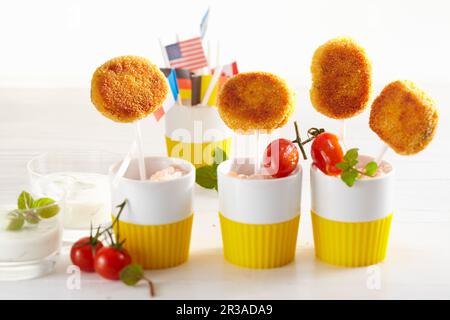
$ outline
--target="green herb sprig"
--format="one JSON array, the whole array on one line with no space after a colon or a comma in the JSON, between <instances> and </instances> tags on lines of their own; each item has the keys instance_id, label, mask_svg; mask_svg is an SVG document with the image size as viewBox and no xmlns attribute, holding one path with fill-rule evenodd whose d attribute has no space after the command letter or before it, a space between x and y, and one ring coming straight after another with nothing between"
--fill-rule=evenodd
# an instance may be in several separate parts
<instances>
[{"instance_id":1,"label":"green herb sprig","mask_svg":"<svg viewBox=\"0 0 450 320\"><path fill-rule=\"evenodd\" d=\"M229 159L225 151L218 147L214 151L213 155L214 159L212 164L201 167L196 170L196 183L201 186L208 189L214 189L218 192L217 172L217 168L219 164Z\"/></svg>"},{"instance_id":2,"label":"green herb sprig","mask_svg":"<svg viewBox=\"0 0 450 320\"><path fill-rule=\"evenodd\" d=\"M344 156L344 161L336 164L336 168L343 170L340 175L341 180L349 187L352 187L357 180L364 176L374 177L378 169L378 165L374 160L366 164L363 170L357 169L356 166L358 163L358 155L359 148L354 148L348 150Z\"/></svg>"},{"instance_id":3,"label":"green herb sprig","mask_svg":"<svg viewBox=\"0 0 450 320\"><path fill-rule=\"evenodd\" d=\"M22 229L26 223L34 225L39 223L43 219L48 219L54 217L59 213L60 209L59 205L52 205L56 201L50 198L40 198L35 201L29 192L22 191L19 196L17 202L17 209L13 210L6 215L7 222L5 228L7 231L17 231Z\"/></svg>"}]
</instances>

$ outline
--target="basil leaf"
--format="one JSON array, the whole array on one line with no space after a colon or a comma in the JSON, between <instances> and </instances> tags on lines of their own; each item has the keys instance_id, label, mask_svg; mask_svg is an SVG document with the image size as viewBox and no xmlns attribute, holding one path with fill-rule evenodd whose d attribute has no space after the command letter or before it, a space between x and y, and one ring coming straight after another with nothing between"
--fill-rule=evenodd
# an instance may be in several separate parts
<instances>
[{"instance_id":1,"label":"basil leaf","mask_svg":"<svg viewBox=\"0 0 450 320\"><path fill-rule=\"evenodd\" d=\"M357 162L358 158L358 148L352 148L354 149L349 149L344 156L344 160L347 162L351 162L356 160Z\"/></svg>"},{"instance_id":2,"label":"basil leaf","mask_svg":"<svg viewBox=\"0 0 450 320\"><path fill-rule=\"evenodd\" d=\"M365 167L365 173L369 176L374 176L376 173L378 169L378 166L376 162L372 161L368 163L367 163Z\"/></svg>"},{"instance_id":3,"label":"basil leaf","mask_svg":"<svg viewBox=\"0 0 450 320\"><path fill-rule=\"evenodd\" d=\"M6 217L6 222L5 229L9 231L17 231L23 228L25 221L25 219L22 213L18 210L14 210L14 211L9 212Z\"/></svg>"},{"instance_id":4,"label":"basil leaf","mask_svg":"<svg viewBox=\"0 0 450 320\"><path fill-rule=\"evenodd\" d=\"M210 189L216 189L217 191L217 167L215 166L205 166L198 168L196 171L196 183L205 188Z\"/></svg>"},{"instance_id":5,"label":"basil leaf","mask_svg":"<svg viewBox=\"0 0 450 320\"><path fill-rule=\"evenodd\" d=\"M336 164L335 167L342 170L346 170L350 168L349 164L346 162L340 162Z\"/></svg>"},{"instance_id":6,"label":"basil leaf","mask_svg":"<svg viewBox=\"0 0 450 320\"><path fill-rule=\"evenodd\" d=\"M22 191L18 198L18 209L23 210L28 209L33 207L33 203L34 201L32 197L28 192L24 191Z\"/></svg>"},{"instance_id":7,"label":"basil leaf","mask_svg":"<svg viewBox=\"0 0 450 320\"><path fill-rule=\"evenodd\" d=\"M139 282L144 277L144 273L142 268L143 267L137 264L131 264L122 269L122 270L119 275L122 282L129 286L133 286Z\"/></svg>"},{"instance_id":8,"label":"basil leaf","mask_svg":"<svg viewBox=\"0 0 450 320\"><path fill-rule=\"evenodd\" d=\"M354 184L359 175L357 171L355 170L348 170L341 173L341 179L347 186L352 187Z\"/></svg>"},{"instance_id":9,"label":"basil leaf","mask_svg":"<svg viewBox=\"0 0 450 320\"><path fill-rule=\"evenodd\" d=\"M218 147L216 147L213 154L214 158L214 160L212 166L217 168L219 164L227 160L228 160L228 156L224 150Z\"/></svg>"},{"instance_id":10,"label":"basil leaf","mask_svg":"<svg viewBox=\"0 0 450 320\"><path fill-rule=\"evenodd\" d=\"M349 166L349 167L353 168L354 167L358 164L358 160L354 159L356 160L351 160L347 162Z\"/></svg>"},{"instance_id":11,"label":"basil leaf","mask_svg":"<svg viewBox=\"0 0 450 320\"><path fill-rule=\"evenodd\" d=\"M55 200L48 198L40 198L33 202L33 207L36 208L36 214L40 217L46 219L53 217L59 213L60 209L58 205L50 205L56 202L55 201ZM41 209L40 208L40 207L46 207Z\"/></svg>"}]
</instances>

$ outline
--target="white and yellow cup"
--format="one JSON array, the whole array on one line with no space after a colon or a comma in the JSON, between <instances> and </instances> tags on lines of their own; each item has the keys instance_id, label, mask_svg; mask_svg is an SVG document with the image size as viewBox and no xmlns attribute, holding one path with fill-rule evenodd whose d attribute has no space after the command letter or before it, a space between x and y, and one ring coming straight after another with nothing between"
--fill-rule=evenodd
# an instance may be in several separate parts
<instances>
[{"instance_id":1,"label":"white and yellow cup","mask_svg":"<svg viewBox=\"0 0 450 320\"><path fill-rule=\"evenodd\" d=\"M119 230L121 239L126 239L124 246L130 254L134 262L141 264L146 269L157 269L173 267L188 261L193 216L192 203L195 180L195 167L189 162L181 159L162 157L145 157L145 163L148 176L159 170L166 168L172 164L182 168L186 173L182 177L167 181L161 181L139 180L138 165L136 159L132 161L124 177L120 179L117 185L111 185L111 193L113 208L127 199L128 201L120 217L115 233ZM112 180L119 167L120 162L111 167L110 173ZM113 213L113 219L117 213L117 208Z\"/></svg>"},{"instance_id":2,"label":"white and yellow cup","mask_svg":"<svg viewBox=\"0 0 450 320\"><path fill-rule=\"evenodd\" d=\"M285 178L271 179L244 179L229 175L230 171L246 174L252 174L254 166L247 160L238 159L225 161L218 166L219 212L223 243L224 258L231 263L239 266L256 269L281 267L293 261L295 257L297 236L299 226L302 179L302 170L300 165L293 174Z\"/></svg>"},{"instance_id":3,"label":"white and yellow cup","mask_svg":"<svg viewBox=\"0 0 450 320\"><path fill-rule=\"evenodd\" d=\"M183 106L177 105L170 109L165 118L166 134L165 132L167 152L169 157L182 158L192 163L196 167L200 167L212 164L214 157L214 150L218 147L229 154L231 143L231 131L224 123L220 117L216 108L211 106Z\"/></svg>"},{"instance_id":4,"label":"white and yellow cup","mask_svg":"<svg viewBox=\"0 0 450 320\"><path fill-rule=\"evenodd\" d=\"M357 180L352 187L348 187L339 177L329 176L320 171L316 166L312 165L310 170L311 180L311 211L316 257L323 261L333 265L349 267L358 267L376 264L384 260L386 254L393 211L393 195L394 173L392 169L384 175L377 177Z\"/></svg>"}]
</instances>

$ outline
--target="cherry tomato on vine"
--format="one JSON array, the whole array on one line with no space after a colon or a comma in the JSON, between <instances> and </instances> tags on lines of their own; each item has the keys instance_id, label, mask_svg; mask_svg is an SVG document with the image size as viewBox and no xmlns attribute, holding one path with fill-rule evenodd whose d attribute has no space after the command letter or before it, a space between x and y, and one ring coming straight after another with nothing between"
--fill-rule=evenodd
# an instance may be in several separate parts
<instances>
[{"instance_id":1,"label":"cherry tomato on vine","mask_svg":"<svg viewBox=\"0 0 450 320\"><path fill-rule=\"evenodd\" d=\"M96 252L103 247L102 242L97 239L90 237L83 237L74 243L71 249L70 253L70 257L73 264L79 267L81 271L88 272L95 272L94 265L94 257Z\"/></svg>"},{"instance_id":2,"label":"cherry tomato on vine","mask_svg":"<svg viewBox=\"0 0 450 320\"><path fill-rule=\"evenodd\" d=\"M95 270L98 274L107 279L114 280L118 280L120 277L120 273L122 269L131 263L132 259L127 250L121 247L113 246L107 246L109 247L104 247L97 251L94 258L95 262L94 263Z\"/></svg>"},{"instance_id":3,"label":"cherry tomato on vine","mask_svg":"<svg viewBox=\"0 0 450 320\"><path fill-rule=\"evenodd\" d=\"M266 148L264 152L263 164L265 168L267 168L272 177L277 178L285 177L292 173L297 167L299 158L299 154L296 145L292 142L286 139L278 139L271 142Z\"/></svg>"},{"instance_id":4,"label":"cherry tomato on vine","mask_svg":"<svg viewBox=\"0 0 450 320\"><path fill-rule=\"evenodd\" d=\"M339 138L335 135L329 132L325 132L318 135L314 140L311 147L311 154L313 162L323 173L334 176L339 175L343 170L336 168L336 164L344 160L344 154L341 146L339 142Z\"/></svg>"}]
</instances>

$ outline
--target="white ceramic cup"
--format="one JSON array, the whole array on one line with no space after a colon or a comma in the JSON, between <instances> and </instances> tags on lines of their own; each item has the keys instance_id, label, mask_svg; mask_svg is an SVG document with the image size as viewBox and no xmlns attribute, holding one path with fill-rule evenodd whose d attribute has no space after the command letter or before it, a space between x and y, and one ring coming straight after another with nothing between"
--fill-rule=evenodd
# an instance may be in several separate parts
<instances>
[{"instance_id":1,"label":"white ceramic cup","mask_svg":"<svg viewBox=\"0 0 450 320\"><path fill-rule=\"evenodd\" d=\"M125 210L120 217L121 221L143 225L160 225L177 222L186 218L193 213L192 205L193 191L195 180L195 167L189 162L178 158L158 157L146 157L145 161L147 176L149 177L158 170L164 169L171 165L175 165L181 168L186 172L182 177L167 181L153 181L147 180L143 181L139 180L139 172L137 159L133 159L123 178L120 179L116 187L112 187L111 194L113 206L122 203L126 198L128 201L127 210ZM121 163L116 163L110 169L110 176L113 177Z\"/></svg>"},{"instance_id":2,"label":"white ceramic cup","mask_svg":"<svg viewBox=\"0 0 450 320\"><path fill-rule=\"evenodd\" d=\"M393 212L394 178L394 173L393 169L383 175L376 177L357 180L352 187L348 187L339 177L325 175L317 166L311 165L310 173L311 179L311 208L314 213L326 219L343 222L363 222L372 221L384 218ZM364 156L366 162L372 160Z\"/></svg>"},{"instance_id":3,"label":"white ceramic cup","mask_svg":"<svg viewBox=\"0 0 450 320\"><path fill-rule=\"evenodd\" d=\"M254 166L248 159L227 160L218 166L219 210L226 218L243 223L254 224L270 224L284 222L292 219L300 214L300 208L302 185L302 170L300 166L290 175L284 178L270 179L243 179L227 174L231 171L249 175L253 173Z\"/></svg>"},{"instance_id":4,"label":"white ceramic cup","mask_svg":"<svg viewBox=\"0 0 450 320\"><path fill-rule=\"evenodd\" d=\"M157 269L173 267L188 261L193 217L192 199L195 180L195 167L190 163L181 159L162 157L146 157L145 161L148 178L157 171L173 165L181 168L185 171L184 175L173 180L161 181L139 180L138 164L136 159L132 161L124 177L120 179L117 185L111 184L111 193L114 207L126 200L128 201L114 230L118 237L120 228L120 240L126 239L124 245L130 254L134 262L141 264L146 269ZM118 162L110 170L111 179L114 179L114 175L120 165Z\"/></svg>"},{"instance_id":5,"label":"white ceramic cup","mask_svg":"<svg viewBox=\"0 0 450 320\"><path fill-rule=\"evenodd\" d=\"M311 165L311 213L316 257L323 261L335 265L349 267L361 267L375 264L383 261L386 255L393 212L394 172L388 163L383 162L381 167L391 168L379 176L357 180L352 187L347 186L339 177L329 176L320 171L315 165ZM367 162L373 159L366 156L360 156L359 162Z\"/></svg>"},{"instance_id":6,"label":"white ceramic cup","mask_svg":"<svg viewBox=\"0 0 450 320\"><path fill-rule=\"evenodd\" d=\"M248 268L260 269L281 267L293 261L295 257L297 236L300 217L300 209L302 178L302 170L300 166L289 176L275 179L245 179L229 175L230 171L248 175L253 173L254 165L248 160L239 159L234 161L230 160L219 164L218 171L219 211L222 235L224 256L227 261L236 265Z\"/></svg>"}]
</instances>

